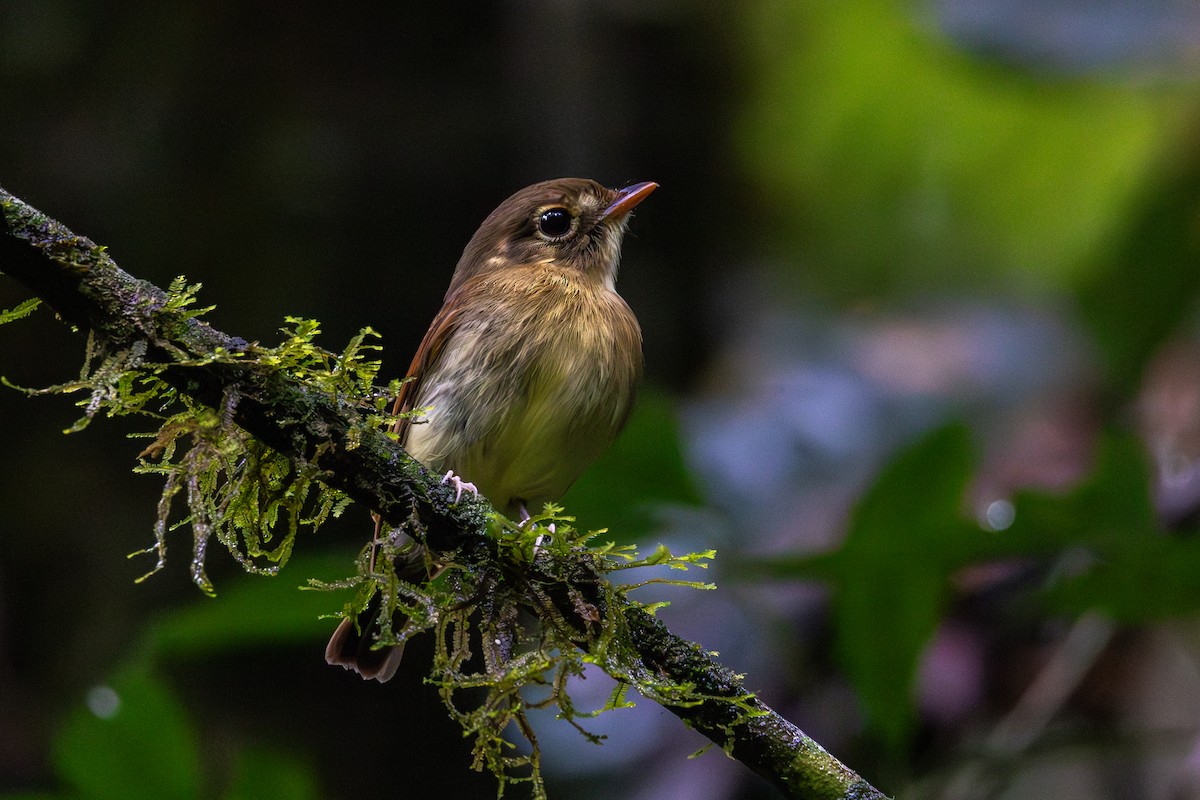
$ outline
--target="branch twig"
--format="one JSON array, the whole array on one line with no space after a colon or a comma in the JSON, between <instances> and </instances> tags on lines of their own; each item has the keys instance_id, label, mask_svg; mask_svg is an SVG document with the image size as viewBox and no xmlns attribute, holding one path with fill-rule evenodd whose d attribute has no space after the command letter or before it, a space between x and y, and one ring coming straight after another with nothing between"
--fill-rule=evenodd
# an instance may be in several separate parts
<instances>
[{"instance_id":1,"label":"branch twig","mask_svg":"<svg viewBox=\"0 0 1200 800\"><path fill-rule=\"evenodd\" d=\"M455 505L453 489L432 476L380 431L365 431L349 437L352 422L332 403L285 375L256 363L217 362L171 366L160 376L177 389L216 409L232 389L237 393L234 421L265 444L302 463L320 453L323 482L344 492L398 527L414 512L427 530L426 544L434 550L486 551L485 528L489 506L484 500L467 497ZM141 343L152 360L177 362L181 352L200 361L219 348L236 352L247 344L182 313L167 309L167 293L119 269L104 249L0 189L3 224L0 234L0 271L22 282L70 324L89 331L116 349ZM662 623L638 607L622 608L634 645L646 669L680 684L691 684L704 702L667 708L791 797L806 800L868 800L885 796L745 689L740 679L695 644L672 634ZM574 614L569 598L556 599L565 618Z\"/></svg>"}]
</instances>

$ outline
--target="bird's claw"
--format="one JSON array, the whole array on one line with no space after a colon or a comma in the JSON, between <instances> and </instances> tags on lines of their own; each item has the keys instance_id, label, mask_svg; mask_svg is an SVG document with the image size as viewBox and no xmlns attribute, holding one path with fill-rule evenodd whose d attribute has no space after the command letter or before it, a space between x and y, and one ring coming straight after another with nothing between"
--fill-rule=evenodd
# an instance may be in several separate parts
<instances>
[{"instance_id":1,"label":"bird's claw","mask_svg":"<svg viewBox=\"0 0 1200 800\"><path fill-rule=\"evenodd\" d=\"M531 554L536 558L541 548L543 542L546 537L552 535L556 532L556 528L555 523L550 523L546 528L546 533L539 533L535 539Z\"/></svg>"},{"instance_id":2,"label":"bird's claw","mask_svg":"<svg viewBox=\"0 0 1200 800\"><path fill-rule=\"evenodd\" d=\"M455 489L455 495L454 504L458 503L464 490L476 495L478 495L478 488L472 483L464 481L450 469L442 479L441 484L450 483Z\"/></svg>"},{"instance_id":3,"label":"bird's claw","mask_svg":"<svg viewBox=\"0 0 1200 800\"><path fill-rule=\"evenodd\" d=\"M552 535L556 532L556 525L552 521L546 528L546 533L539 533L535 539L532 551L533 556L536 557L541 548L542 542L547 534ZM519 507L520 520L517 524L518 528L524 529L527 524L531 524L531 516L522 502ZM537 527L535 523L531 527Z\"/></svg>"}]
</instances>

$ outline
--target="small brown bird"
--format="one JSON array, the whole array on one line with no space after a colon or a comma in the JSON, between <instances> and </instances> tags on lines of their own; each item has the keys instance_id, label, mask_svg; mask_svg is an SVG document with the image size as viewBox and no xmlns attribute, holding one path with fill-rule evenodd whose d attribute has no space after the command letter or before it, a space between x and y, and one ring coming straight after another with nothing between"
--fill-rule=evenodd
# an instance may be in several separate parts
<instances>
[{"instance_id":1,"label":"small brown bird","mask_svg":"<svg viewBox=\"0 0 1200 800\"><path fill-rule=\"evenodd\" d=\"M419 418L398 423L399 443L428 469L442 473L460 487L479 491L502 513L525 520L546 502L558 500L589 464L611 444L629 416L642 367L641 332L634 314L614 289L622 240L631 210L658 187L650 181L614 191L587 179L563 178L534 184L513 194L485 219L462 253L441 308L417 350L395 405L398 411L428 408ZM344 619L326 649L327 660L381 681L391 679L400 661L400 646L372 650L374 614L370 608L357 620Z\"/></svg>"}]
</instances>

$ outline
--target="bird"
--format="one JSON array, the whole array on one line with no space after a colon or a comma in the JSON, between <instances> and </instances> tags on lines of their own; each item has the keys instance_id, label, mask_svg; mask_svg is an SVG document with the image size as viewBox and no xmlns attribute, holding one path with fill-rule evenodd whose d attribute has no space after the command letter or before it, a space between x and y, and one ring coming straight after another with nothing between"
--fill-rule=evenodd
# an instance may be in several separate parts
<instances>
[{"instance_id":1,"label":"bird","mask_svg":"<svg viewBox=\"0 0 1200 800\"><path fill-rule=\"evenodd\" d=\"M615 287L623 239L632 210L659 186L647 181L614 190L587 178L561 178L528 185L501 203L481 224L459 258L441 307L419 346L395 402L397 440L413 458L461 491L482 493L499 512L524 523L546 503L559 500L578 477L612 443L629 417L643 368L642 337L637 318ZM375 647L380 600L378 594L357 618L344 618L325 649L327 662L358 672L364 679L391 680L400 662L403 644ZM396 568L427 579L423 558Z\"/></svg>"}]
</instances>

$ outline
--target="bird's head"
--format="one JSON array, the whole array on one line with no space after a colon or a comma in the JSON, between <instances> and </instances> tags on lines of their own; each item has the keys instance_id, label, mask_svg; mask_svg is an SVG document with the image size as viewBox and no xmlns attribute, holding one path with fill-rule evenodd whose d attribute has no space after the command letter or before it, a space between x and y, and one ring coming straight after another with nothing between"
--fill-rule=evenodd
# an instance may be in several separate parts
<instances>
[{"instance_id":1,"label":"bird's head","mask_svg":"<svg viewBox=\"0 0 1200 800\"><path fill-rule=\"evenodd\" d=\"M448 296L469 278L515 266L543 263L574 269L611 287L615 280L622 240L630 212L659 185L652 182L638 183L620 190L610 189L589 179L563 178L534 184L518 191L498 206L483 222L464 250L455 272Z\"/></svg>"}]
</instances>

